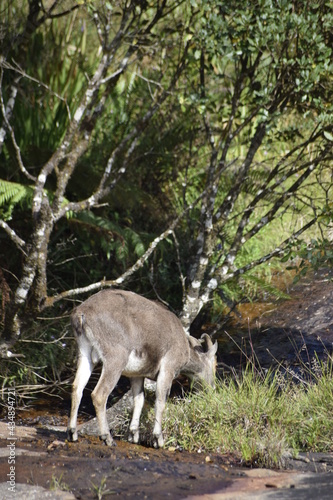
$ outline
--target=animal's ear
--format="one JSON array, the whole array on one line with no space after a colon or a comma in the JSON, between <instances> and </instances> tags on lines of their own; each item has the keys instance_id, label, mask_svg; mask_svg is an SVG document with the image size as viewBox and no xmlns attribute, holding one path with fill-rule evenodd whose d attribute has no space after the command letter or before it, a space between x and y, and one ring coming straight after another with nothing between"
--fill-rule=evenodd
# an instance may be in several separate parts
<instances>
[{"instance_id":1,"label":"animal's ear","mask_svg":"<svg viewBox=\"0 0 333 500\"><path fill-rule=\"evenodd\" d=\"M188 340L190 345L193 349L200 347L201 343L195 338L191 336L188 336Z\"/></svg>"},{"instance_id":2,"label":"animal's ear","mask_svg":"<svg viewBox=\"0 0 333 500\"><path fill-rule=\"evenodd\" d=\"M205 334L202 334L201 338L205 347L205 352L210 355L208 356L213 356L217 353L218 344L216 340L214 344L213 343L210 336L208 334L204 333Z\"/></svg>"}]
</instances>

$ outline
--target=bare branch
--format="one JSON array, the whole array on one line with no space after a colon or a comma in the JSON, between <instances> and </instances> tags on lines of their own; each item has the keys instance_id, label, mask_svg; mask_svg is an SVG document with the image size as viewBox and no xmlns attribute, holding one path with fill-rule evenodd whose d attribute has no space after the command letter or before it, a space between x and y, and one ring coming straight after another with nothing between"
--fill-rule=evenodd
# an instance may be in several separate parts
<instances>
[{"instance_id":1,"label":"bare branch","mask_svg":"<svg viewBox=\"0 0 333 500\"><path fill-rule=\"evenodd\" d=\"M47 298L44 307L50 307L55 303L63 299L98 290L109 287L118 286L121 284L139 269L141 268L155 250L159 243L169 236L173 231L180 219L179 216L170 226L167 230L153 240L144 254L128 269L118 278L111 280L104 279L98 282L92 284L85 287L69 290L61 293L52 297Z\"/></svg>"},{"instance_id":2,"label":"bare branch","mask_svg":"<svg viewBox=\"0 0 333 500\"><path fill-rule=\"evenodd\" d=\"M104 279L100 281L84 287L65 291L52 297L47 298L42 309L52 306L55 303L63 299L98 290L107 287L118 286L121 284L143 266L152 254L160 242L166 239L170 234L174 236L174 231L181 219L185 216L187 212L193 209L203 197L204 193L201 193L194 202L189 205L170 225L167 229L153 240L144 254L128 269L120 276L113 280L108 280Z\"/></svg>"},{"instance_id":3,"label":"bare branch","mask_svg":"<svg viewBox=\"0 0 333 500\"><path fill-rule=\"evenodd\" d=\"M7 110L4 103L2 91L3 71L3 67L1 64L0 77L0 104L1 110L3 117L4 122L7 129L9 131L13 146L14 147L18 164L21 171L29 180L34 181L36 180L35 177L30 174L25 167L22 160L21 153L20 149L16 141L15 135L13 129L9 123L7 111L11 112L10 108ZM14 101L11 106L14 107ZM14 88L11 89L14 90Z\"/></svg>"},{"instance_id":4,"label":"bare branch","mask_svg":"<svg viewBox=\"0 0 333 500\"><path fill-rule=\"evenodd\" d=\"M1 108L3 116L5 122L0 129L0 153L4 144L8 127L6 126L6 122L9 123L12 115L13 110L15 105L18 88L17 89L17 84L20 78L19 76L11 86L10 89L9 96L6 107L4 107L2 92L3 70L1 70L0 82L1 102ZM0 56L0 64L2 64L2 60Z\"/></svg>"},{"instance_id":5,"label":"bare branch","mask_svg":"<svg viewBox=\"0 0 333 500\"><path fill-rule=\"evenodd\" d=\"M232 272L228 272L227 270L222 268L218 274L219 280L219 284L225 283L231 279L236 277L242 275L248 271L270 260L274 257L283 255L287 245L297 240L298 237L306 231L317 222L318 218L317 216L312 219L299 230L282 242L280 246L275 249L264 256Z\"/></svg>"},{"instance_id":6,"label":"bare branch","mask_svg":"<svg viewBox=\"0 0 333 500\"><path fill-rule=\"evenodd\" d=\"M71 115L69 107L66 99L56 92L52 90L49 86L40 80L33 77L24 71L22 67L14 60L13 61L14 64L11 64L6 61L1 61L1 67L8 70L12 71L16 73L22 77L27 79L38 85L38 87L41 87L45 89L52 95L56 97L65 104L69 120L71 120Z\"/></svg>"},{"instance_id":7,"label":"bare branch","mask_svg":"<svg viewBox=\"0 0 333 500\"><path fill-rule=\"evenodd\" d=\"M288 199L297 192L301 185L308 179L311 174L324 158L329 160L330 156L327 156L327 151L323 150L317 159L308 161L303 164L297 169L292 167L289 172L276 181L275 186L273 186L268 189L267 184L261 188L256 196L245 210L240 222L232 244L229 250L228 257L230 258L231 255L235 256L239 249L243 244L254 236L265 226L273 220L279 210ZM250 217L260 200L263 200L268 193L273 193L275 188L279 186L288 179L301 171L303 171L290 186L289 188L281 193L277 193L277 198L274 204L266 212L254 226L246 231ZM295 161L297 162L298 158Z\"/></svg>"},{"instance_id":8,"label":"bare branch","mask_svg":"<svg viewBox=\"0 0 333 500\"><path fill-rule=\"evenodd\" d=\"M10 238L24 255L26 255L26 254L23 248L26 244L26 242L17 235L14 230L10 228L10 227L4 220L0 219L0 227L2 227L9 236Z\"/></svg>"},{"instance_id":9,"label":"bare branch","mask_svg":"<svg viewBox=\"0 0 333 500\"><path fill-rule=\"evenodd\" d=\"M48 19L54 19L58 18L63 17L78 9L82 6L81 4L77 4L69 8L68 9L56 14L52 14L52 12L59 2L55 1L48 11L44 7L42 2L41 1L42 8L44 15L39 21L40 24L44 22Z\"/></svg>"},{"instance_id":10,"label":"bare branch","mask_svg":"<svg viewBox=\"0 0 333 500\"><path fill-rule=\"evenodd\" d=\"M70 211L76 212L89 209L110 193L121 176L125 173L128 161L133 150L142 134L143 134L150 121L153 116L170 94L183 70L185 64L189 43L187 43L184 50L183 55L178 65L173 78L168 88L162 91L160 95L148 110L144 116L140 118L129 133L125 136L114 150L108 160L102 177L98 186L93 194L86 199L78 202L71 202L62 207L55 216L57 220ZM111 173L114 164L119 154L124 151L126 147L131 141L131 144L128 149L124 160L122 166L117 173L113 182L108 185L106 185Z\"/></svg>"},{"instance_id":11,"label":"bare branch","mask_svg":"<svg viewBox=\"0 0 333 500\"><path fill-rule=\"evenodd\" d=\"M174 230L173 229L171 234L172 234L175 244L176 251L177 255L177 266L179 271L179 275L182 287L183 297L183 303L185 302L186 296L186 291L185 284L186 280L183 274L181 267L181 261L179 249L179 243Z\"/></svg>"}]
</instances>

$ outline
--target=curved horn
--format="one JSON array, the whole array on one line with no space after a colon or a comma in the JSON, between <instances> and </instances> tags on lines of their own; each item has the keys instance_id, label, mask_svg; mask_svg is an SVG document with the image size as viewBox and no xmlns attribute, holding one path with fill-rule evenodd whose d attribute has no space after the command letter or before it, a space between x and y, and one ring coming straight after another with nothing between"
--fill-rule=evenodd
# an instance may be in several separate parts
<instances>
[{"instance_id":1,"label":"curved horn","mask_svg":"<svg viewBox=\"0 0 333 500\"><path fill-rule=\"evenodd\" d=\"M201 335L201 339L203 340L206 345L206 350L207 354L208 352L214 354L217 352L218 345L217 340L213 345L213 343L210 336L207 334L205 333Z\"/></svg>"},{"instance_id":2,"label":"curved horn","mask_svg":"<svg viewBox=\"0 0 333 500\"><path fill-rule=\"evenodd\" d=\"M207 347L207 350L209 350L213 345L212 341L210 337L207 333L203 333L201 336L201 338L205 343Z\"/></svg>"}]
</instances>

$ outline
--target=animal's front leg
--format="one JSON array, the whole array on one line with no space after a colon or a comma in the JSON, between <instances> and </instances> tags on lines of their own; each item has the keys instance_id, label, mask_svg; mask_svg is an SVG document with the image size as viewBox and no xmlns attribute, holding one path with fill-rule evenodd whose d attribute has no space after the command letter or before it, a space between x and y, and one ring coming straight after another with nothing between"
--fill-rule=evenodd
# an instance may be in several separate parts
<instances>
[{"instance_id":1,"label":"animal's front leg","mask_svg":"<svg viewBox=\"0 0 333 500\"><path fill-rule=\"evenodd\" d=\"M128 439L129 441L137 444L139 441L139 430L140 418L142 410L144 403L144 395L143 384L144 380L141 376L137 378L131 378L131 384L133 399L133 413L131 422L129 430L130 430Z\"/></svg>"}]
</instances>

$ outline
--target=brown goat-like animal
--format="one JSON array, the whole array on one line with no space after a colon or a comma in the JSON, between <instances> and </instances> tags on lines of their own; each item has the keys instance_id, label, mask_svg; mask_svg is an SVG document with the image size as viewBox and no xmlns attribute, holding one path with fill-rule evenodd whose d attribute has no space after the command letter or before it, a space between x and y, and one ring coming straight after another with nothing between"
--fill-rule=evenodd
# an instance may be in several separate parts
<instances>
[{"instance_id":1,"label":"brown goat-like animal","mask_svg":"<svg viewBox=\"0 0 333 500\"><path fill-rule=\"evenodd\" d=\"M182 373L195 381L200 381L213 386L215 377L217 343L213 344L209 336L205 333L200 341L186 334L179 319L159 303L148 300L132 292L113 290L104 290L92 296L75 309L71 316L72 326L78 343L78 367L73 386L71 412L68 427L68 438L72 441L77 441L77 415L83 391L96 364L102 361L102 370L100 378L92 393L92 397L98 421L101 439L108 445L112 445L113 441L107 424L106 409L107 399L122 374L130 378L134 403L133 412L130 428L129 440L135 443L139 443L139 421L144 402L144 377L156 380L155 422L153 433L155 447L162 447L164 443L162 431L162 417L166 401L173 379Z\"/></svg>"}]
</instances>

